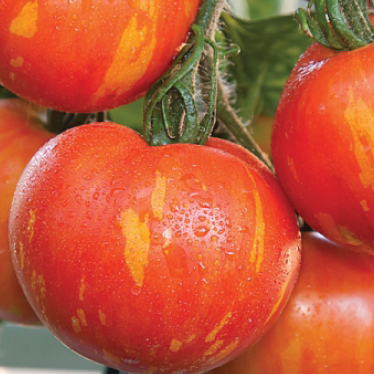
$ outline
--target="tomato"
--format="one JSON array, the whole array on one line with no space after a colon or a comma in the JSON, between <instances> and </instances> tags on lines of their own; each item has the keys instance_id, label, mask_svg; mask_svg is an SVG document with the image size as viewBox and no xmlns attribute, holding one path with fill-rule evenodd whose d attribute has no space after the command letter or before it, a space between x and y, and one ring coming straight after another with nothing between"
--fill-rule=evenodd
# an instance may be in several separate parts
<instances>
[{"instance_id":1,"label":"tomato","mask_svg":"<svg viewBox=\"0 0 374 374\"><path fill-rule=\"evenodd\" d=\"M264 181L274 189L277 196L277 199L273 202L279 205L288 205L290 204L287 198L281 189L277 180L266 165L244 147L240 145L224 139L212 137L207 140L207 146L219 149L228 153L235 156L243 161L249 166L253 168L260 174Z\"/></svg>"},{"instance_id":2,"label":"tomato","mask_svg":"<svg viewBox=\"0 0 374 374\"><path fill-rule=\"evenodd\" d=\"M272 137L272 153L276 172L280 182L295 208L311 227L325 235L329 239L355 250L374 252L374 128L374 98L372 94L372 88L374 84L374 61L372 57L374 50L374 44L352 51L336 53L318 44L313 44L300 59L290 76L282 94L275 120Z\"/></svg>"},{"instance_id":3,"label":"tomato","mask_svg":"<svg viewBox=\"0 0 374 374\"><path fill-rule=\"evenodd\" d=\"M63 343L83 356L107 366L135 373L201 372L222 364L259 339L275 320L286 302L298 274L300 238L296 217L278 184L269 171L261 171L225 151L209 146L182 144L151 147L133 130L111 123L99 123L74 128L54 138L35 155L22 176L13 201L9 228L16 271L27 297L41 320Z\"/></svg>"},{"instance_id":4,"label":"tomato","mask_svg":"<svg viewBox=\"0 0 374 374\"><path fill-rule=\"evenodd\" d=\"M39 320L28 303L21 288L18 283L13 267L8 239L8 222L11 203L16 185L22 173L28 162L35 152L53 135L43 130L41 116L45 112L41 109L19 99L2 99L0 103L0 320L20 324L40 324Z\"/></svg>"},{"instance_id":5,"label":"tomato","mask_svg":"<svg viewBox=\"0 0 374 374\"><path fill-rule=\"evenodd\" d=\"M89 113L110 109L133 101L143 95L148 88L166 71L181 44L186 38L189 28L195 17L201 0L164 0L62 1L23 0L13 1L5 0L0 3L1 22L0 27L0 83L16 94L35 103L64 112Z\"/></svg>"},{"instance_id":6,"label":"tomato","mask_svg":"<svg viewBox=\"0 0 374 374\"><path fill-rule=\"evenodd\" d=\"M373 350L374 330L374 257L364 253L354 253L328 240L316 232L303 234L302 241L303 252L299 278L289 301L279 319L272 328L259 342L236 359L221 368L209 372L209 374L309 374L322 373L333 374L337 373L346 374L358 373L369 374L374 372Z\"/></svg>"}]
</instances>

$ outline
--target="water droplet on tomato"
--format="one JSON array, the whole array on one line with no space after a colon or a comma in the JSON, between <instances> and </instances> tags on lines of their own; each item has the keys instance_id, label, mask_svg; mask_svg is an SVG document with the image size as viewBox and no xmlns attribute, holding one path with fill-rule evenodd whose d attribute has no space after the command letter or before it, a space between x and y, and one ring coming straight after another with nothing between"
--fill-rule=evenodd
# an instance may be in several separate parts
<instances>
[{"instance_id":1,"label":"water droplet on tomato","mask_svg":"<svg viewBox=\"0 0 374 374\"><path fill-rule=\"evenodd\" d=\"M201 270L205 270L206 268L205 264L201 262L199 262L199 265Z\"/></svg>"},{"instance_id":2,"label":"water droplet on tomato","mask_svg":"<svg viewBox=\"0 0 374 374\"><path fill-rule=\"evenodd\" d=\"M123 191L125 191L125 189L123 188L114 188L110 190L110 197L116 197Z\"/></svg>"},{"instance_id":3,"label":"water droplet on tomato","mask_svg":"<svg viewBox=\"0 0 374 374\"><path fill-rule=\"evenodd\" d=\"M175 198L174 197L170 203L170 208L171 212L175 212L174 213L179 211L180 209L179 204L179 200Z\"/></svg>"},{"instance_id":4,"label":"water droplet on tomato","mask_svg":"<svg viewBox=\"0 0 374 374\"><path fill-rule=\"evenodd\" d=\"M239 225L238 230L241 234L248 234L249 232L249 228L245 226L243 227L244 226L240 226Z\"/></svg>"},{"instance_id":5,"label":"water droplet on tomato","mask_svg":"<svg viewBox=\"0 0 374 374\"><path fill-rule=\"evenodd\" d=\"M138 284L134 284L131 289L131 293L136 296L138 296L141 292L142 286Z\"/></svg>"},{"instance_id":6,"label":"water droplet on tomato","mask_svg":"<svg viewBox=\"0 0 374 374\"><path fill-rule=\"evenodd\" d=\"M225 255L228 260L233 261L237 260L238 256L235 252L236 251L230 250L225 250Z\"/></svg>"},{"instance_id":7,"label":"water droplet on tomato","mask_svg":"<svg viewBox=\"0 0 374 374\"><path fill-rule=\"evenodd\" d=\"M225 225L227 228L231 228L232 227L231 220L228 218L227 217L225 221Z\"/></svg>"},{"instance_id":8,"label":"water droplet on tomato","mask_svg":"<svg viewBox=\"0 0 374 374\"><path fill-rule=\"evenodd\" d=\"M209 228L205 226L201 225L202 226L195 227L193 230L194 234L198 237L203 237L207 235L209 231Z\"/></svg>"}]
</instances>

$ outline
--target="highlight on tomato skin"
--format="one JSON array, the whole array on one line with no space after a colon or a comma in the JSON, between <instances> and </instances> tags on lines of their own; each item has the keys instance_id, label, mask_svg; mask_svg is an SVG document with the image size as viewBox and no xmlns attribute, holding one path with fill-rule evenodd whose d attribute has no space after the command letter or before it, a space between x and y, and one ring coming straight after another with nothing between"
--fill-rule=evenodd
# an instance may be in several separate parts
<instances>
[{"instance_id":1,"label":"highlight on tomato skin","mask_svg":"<svg viewBox=\"0 0 374 374\"><path fill-rule=\"evenodd\" d=\"M264 337L254 346L247 350L239 357L226 365L211 371L207 374L311 374L320 373L333 374L337 373L346 374L356 373L369 374L374 372L373 350L374 330L374 257L364 253L355 253L332 242L315 232L302 234L302 259L299 277L294 290L287 305L276 323Z\"/></svg>"},{"instance_id":2,"label":"highlight on tomato skin","mask_svg":"<svg viewBox=\"0 0 374 374\"><path fill-rule=\"evenodd\" d=\"M57 1L25 0L12 1L7 0L0 2L0 13L2 17L0 28L0 83L8 89L27 100L62 112L83 113L97 112L114 108L131 102L142 96L157 79L167 70L181 45L186 40L191 25L197 13L201 0L144 0L140 1L100 0Z\"/></svg>"},{"instance_id":3,"label":"highlight on tomato skin","mask_svg":"<svg viewBox=\"0 0 374 374\"><path fill-rule=\"evenodd\" d=\"M372 93L374 82L374 65L372 57L374 49L374 44L348 52L334 52L316 43L310 46L300 59L291 74L280 99L272 134L272 155L277 176L295 209L310 226L330 239L353 250L365 251L371 254L374 250L374 196L372 192L374 187L374 135L373 131L374 111L374 101Z\"/></svg>"},{"instance_id":4,"label":"highlight on tomato skin","mask_svg":"<svg viewBox=\"0 0 374 374\"><path fill-rule=\"evenodd\" d=\"M272 174L257 170L256 162L249 164L227 151L210 146L183 144L151 147L132 129L111 123L101 123L81 126L67 131L48 142L32 159L19 182L12 205L10 224L10 238L14 247L13 262L20 282L38 316L54 335L70 348L85 357L107 366L134 373L169 373L178 372L198 373L223 364L257 341L273 324L286 303L297 277L300 258L300 235L296 217Z\"/></svg>"},{"instance_id":5,"label":"highlight on tomato skin","mask_svg":"<svg viewBox=\"0 0 374 374\"><path fill-rule=\"evenodd\" d=\"M11 204L16 185L24 169L31 158L42 145L54 135L42 129L41 118L45 110L19 99L1 99L0 104L0 226L0 320L15 324L30 325L40 325L39 320L28 303L15 275L11 258L11 250L8 239L8 222Z\"/></svg>"}]
</instances>

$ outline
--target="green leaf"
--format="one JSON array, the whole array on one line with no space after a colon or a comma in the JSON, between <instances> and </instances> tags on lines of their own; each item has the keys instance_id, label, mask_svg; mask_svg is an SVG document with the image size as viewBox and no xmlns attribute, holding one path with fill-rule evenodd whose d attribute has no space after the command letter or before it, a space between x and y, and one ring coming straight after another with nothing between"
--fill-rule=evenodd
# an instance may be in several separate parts
<instances>
[{"instance_id":1,"label":"green leaf","mask_svg":"<svg viewBox=\"0 0 374 374\"><path fill-rule=\"evenodd\" d=\"M293 67L307 47L311 44L311 40L300 31L292 15L280 16L254 21L237 19L226 13L221 15L225 23L224 31L226 38L239 46L242 52L231 58L232 64L227 67L231 82L236 82L236 101L234 105L244 121L250 121L259 113L274 116L283 87Z\"/></svg>"},{"instance_id":2,"label":"green leaf","mask_svg":"<svg viewBox=\"0 0 374 374\"><path fill-rule=\"evenodd\" d=\"M281 7L281 0L267 0L263 1L255 0L228 0L228 2L235 14L242 18L252 19L251 20L268 17L279 14Z\"/></svg>"},{"instance_id":3,"label":"green leaf","mask_svg":"<svg viewBox=\"0 0 374 374\"><path fill-rule=\"evenodd\" d=\"M281 6L281 1L279 0L268 0L264 1L254 0L246 0L248 4L250 19L253 19L251 20L267 17L273 16L277 14L279 14Z\"/></svg>"},{"instance_id":4,"label":"green leaf","mask_svg":"<svg viewBox=\"0 0 374 374\"><path fill-rule=\"evenodd\" d=\"M111 121L130 127L139 133L143 133L143 99L141 99L129 104L115 109L109 112L110 118Z\"/></svg>"}]
</instances>

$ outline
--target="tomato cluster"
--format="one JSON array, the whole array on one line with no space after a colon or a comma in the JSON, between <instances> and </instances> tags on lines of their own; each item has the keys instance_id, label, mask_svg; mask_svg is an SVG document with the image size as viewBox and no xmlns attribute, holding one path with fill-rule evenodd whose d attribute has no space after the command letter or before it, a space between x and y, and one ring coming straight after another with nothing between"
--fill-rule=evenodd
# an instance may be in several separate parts
<instances>
[{"instance_id":1,"label":"tomato cluster","mask_svg":"<svg viewBox=\"0 0 374 374\"><path fill-rule=\"evenodd\" d=\"M293 206L304 220L315 230L323 234L306 232L302 238L302 262L297 284L285 309L274 327L255 345L235 360L208 373L215 374L326 373L372 373L374 369L372 361L374 329L373 322L374 313L373 282L374 220L373 211L374 145L372 88L374 81L372 57L374 45L370 44L354 50L337 52L314 42L302 55L290 75L282 92L274 122L271 148L275 169L280 182Z\"/></svg>"},{"instance_id":2,"label":"tomato cluster","mask_svg":"<svg viewBox=\"0 0 374 374\"><path fill-rule=\"evenodd\" d=\"M371 280L373 273L374 227L374 164L373 101L370 94L374 79L371 58L373 45L348 52L334 52L315 43L304 53L290 75L279 104L273 129L271 150L277 177L255 155L233 142L211 136L205 145L187 144L148 145L144 137L128 127L105 121L67 128L58 135L45 130L51 109L77 113L90 113L117 107L141 97L162 75L182 48L185 53L181 65L193 53L182 47L201 4L199 0L141 0L104 2L43 2L39 0L21 0L16 3L1 2L0 46L0 83L22 98L0 99L0 319L19 324L43 324L65 345L85 357L106 366L135 373L215 373L219 374L314 373L328 367L328 373L373 372L371 364L374 308ZM170 107L178 112L187 80L163 101L164 106L177 99ZM300 234L299 222L304 220L317 232Z\"/></svg>"}]
</instances>

